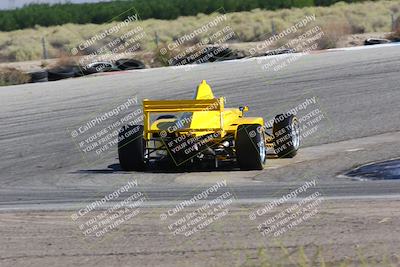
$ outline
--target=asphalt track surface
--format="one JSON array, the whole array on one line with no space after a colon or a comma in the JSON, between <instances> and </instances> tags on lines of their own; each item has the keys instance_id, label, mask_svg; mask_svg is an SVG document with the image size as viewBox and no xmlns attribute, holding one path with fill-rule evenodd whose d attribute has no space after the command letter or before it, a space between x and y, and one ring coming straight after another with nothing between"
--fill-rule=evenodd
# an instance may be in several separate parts
<instances>
[{"instance_id":1,"label":"asphalt track surface","mask_svg":"<svg viewBox=\"0 0 400 267\"><path fill-rule=\"evenodd\" d=\"M256 202L278 197L294 189L306 180L317 179L316 189L331 198L390 198L400 196L400 181L355 181L340 174L354 167L371 162L400 157L400 151L400 45L345 51L334 51L305 55L280 71L266 71L262 69L261 59L247 59L199 65L189 69L181 68L163 68L125 72L117 74L66 80L54 82L5 87L0 89L0 209L38 209L47 208L62 209L96 200L132 180L137 180L139 184L138 190L146 192L149 202L158 205L189 198L218 181L225 180L240 201ZM268 159L264 171L240 171L234 168L227 168L216 171L172 171L124 172L119 169L116 148L110 150L95 162L86 162L71 138L71 128L124 102L129 97L157 99L180 99L191 98L198 83L205 78L213 88L215 95L227 97L227 106L249 105L249 115L270 118L293 107L314 96L325 116L317 132L306 138L298 155L293 159ZM263 58L263 65L275 57Z\"/></svg>"}]
</instances>

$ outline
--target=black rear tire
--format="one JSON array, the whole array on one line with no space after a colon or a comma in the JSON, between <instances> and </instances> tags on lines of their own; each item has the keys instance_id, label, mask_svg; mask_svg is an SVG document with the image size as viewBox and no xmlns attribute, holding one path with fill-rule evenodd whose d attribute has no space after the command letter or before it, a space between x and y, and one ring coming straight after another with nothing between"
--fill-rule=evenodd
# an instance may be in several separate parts
<instances>
[{"instance_id":1,"label":"black rear tire","mask_svg":"<svg viewBox=\"0 0 400 267\"><path fill-rule=\"evenodd\" d=\"M52 69L48 70L48 81L56 81L69 78L75 77L75 70L71 67L64 67L60 68Z\"/></svg>"},{"instance_id":2,"label":"black rear tire","mask_svg":"<svg viewBox=\"0 0 400 267\"><path fill-rule=\"evenodd\" d=\"M235 145L237 161L241 170L262 170L266 159L265 152L265 143L264 136L260 130L261 125L242 125L238 126L236 135L235 140Z\"/></svg>"},{"instance_id":3,"label":"black rear tire","mask_svg":"<svg viewBox=\"0 0 400 267\"><path fill-rule=\"evenodd\" d=\"M143 125L135 125L131 126L127 125L122 127L119 133L118 146L118 154L121 168L125 171L143 171L146 165L144 157L145 147L145 142L143 136Z\"/></svg>"},{"instance_id":4,"label":"black rear tire","mask_svg":"<svg viewBox=\"0 0 400 267\"><path fill-rule=\"evenodd\" d=\"M47 70L39 70L41 71L37 71L29 73L31 77L31 81L32 83L43 82L47 82L48 80L48 74Z\"/></svg>"},{"instance_id":5,"label":"black rear tire","mask_svg":"<svg viewBox=\"0 0 400 267\"><path fill-rule=\"evenodd\" d=\"M292 114L287 114L285 115L281 114L276 116L274 122L273 126L274 146L274 150L278 157L283 158L292 158L296 155L300 145L300 130L299 123L296 117Z\"/></svg>"}]
</instances>

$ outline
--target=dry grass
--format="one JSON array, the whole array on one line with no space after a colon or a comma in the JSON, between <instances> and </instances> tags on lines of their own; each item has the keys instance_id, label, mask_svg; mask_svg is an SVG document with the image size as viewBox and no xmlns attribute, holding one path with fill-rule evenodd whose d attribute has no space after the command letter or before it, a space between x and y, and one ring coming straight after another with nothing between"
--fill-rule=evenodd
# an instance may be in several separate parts
<instances>
[{"instance_id":1,"label":"dry grass","mask_svg":"<svg viewBox=\"0 0 400 267\"><path fill-rule=\"evenodd\" d=\"M341 2L329 7L314 7L286 9L274 11L267 11L258 9L248 12L229 13L225 24L231 26L236 34L233 42L244 42L259 41L264 39L272 34L272 21L277 32L281 31L291 26L305 16L315 14L317 19L315 24L320 25L326 35L320 44L320 48L327 48L334 47L338 38L343 34L352 33L387 32L391 30L391 13L400 10L400 1L384 1L349 4ZM69 54L71 49L83 41L111 27L117 23L98 25L92 24L82 25L66 24L61 26L47 27L37 27L33 29L21 30L10 32L0 32L0 59L7 61L20 61L41 59L42 53L42 46L41 39L45 36L49 55L54 58L63 53ZM98 42L85 52L89 53L96 49L105 45L113 39L118 37L138 26L143 28L147 35L141 41L140 51L145 52L153 51L156 47L154 35L156 30L159 38L159 44L168 43L193 30L200 27L215 18L218 14L205 15L201 14L191 17L181 17L172 21L166 21L151 19L133 23L131 27L125 27L119 33ZM196 39L200 40L205 38L208 34L202 34Z\"/></svg>"},{"instance_id":2,"label":"dry grass","mask_svg":"<svg viewBox=\"0 0 400 267\"><path fill-rule=\"evenodd\" d=\"M334 48L336 47L339 40L344 36L353 33L351 24L347 20L339 21L334 21L330 19L321 24L322 31L324 32L324 35L318 42L319 49L325 49Z\"/></svg>"},{"instance_id":3,"label":"dry grass","mask_svg":"<svg viewBox=\"0 0 400 267\"><path fill-rule=\"evenodd\" d=\"M276 244L280 247L281 251L274 255L270 255L267 249L263 248L258 249L256 257L252 256L247 258L245 262L241 267L282 267L286 266L299 267L317 267L315 266L324 267L332 266L349 267L358 266L362 267L381 266L397 266L398 260L396 259L391 259L385 255L383 255L376 259L367 259L360 248L356 250L357 257L352 259L347 259L331 262L326 261L324 255L329 254L328 251L323 251L323 248L319 246L311 247L307 248L307 253L306 248L302 247L295 249L288 249L282 244Z\"/></svg>"},{"instance_id":4,"label":"dry grass","mask_svg":"<svg viewBox=\"0 0 400 267\"><path fill-rule=\"evenodd\" d=\"M30 75L29 75L21 71L14 68L3 68L1 69L0 70L0 86L13 85L27 83L31 80Z\"/></svg>"},{"instance_id":5,"label":"dry grass","mask_svg":"<svg viewBox=\"0 0 400 267\"><path fill-rule=\"evenodd\" d=\"M46 67L49 69L54 68L66 67L69 66L73 66L77 65L77 60L74 58L69 56L67 53L63 52L64 53L60 53L55 62L49 63L48 62Z\"/></svg>"}]
</instances>

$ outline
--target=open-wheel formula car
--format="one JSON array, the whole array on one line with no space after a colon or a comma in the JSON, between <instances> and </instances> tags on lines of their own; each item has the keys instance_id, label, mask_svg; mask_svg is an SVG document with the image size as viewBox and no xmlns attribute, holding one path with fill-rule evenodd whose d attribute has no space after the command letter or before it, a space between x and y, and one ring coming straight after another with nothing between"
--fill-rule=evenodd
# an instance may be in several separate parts
<instances>
[{"instance_id":1,"label":"open-wheel formula car","mask_svg":"<svg viewBox=\"0 0 400 267\"><path fill-rule=\"evenodd\" d=\"M241 170L262 170L267 157L267 151L273 151L279 157L294 157L300 145L300 129L298 119L292 114L287 113L275 116L272 127L266 127L263 117L246 117L247 106L236 108L225 108L225 101L224 97L216 98L207 82L203 80L196 90L195 98L191 100L143 100L143 111L144 125L125 125L119 132L118 152L121 169L128 171L139 171L144 170L153 162L168 162L177 166L198 166L204 163L211 163L213 167L218 167L222 163L228 162L237 163Z\"/></svg>"}]
</instances>

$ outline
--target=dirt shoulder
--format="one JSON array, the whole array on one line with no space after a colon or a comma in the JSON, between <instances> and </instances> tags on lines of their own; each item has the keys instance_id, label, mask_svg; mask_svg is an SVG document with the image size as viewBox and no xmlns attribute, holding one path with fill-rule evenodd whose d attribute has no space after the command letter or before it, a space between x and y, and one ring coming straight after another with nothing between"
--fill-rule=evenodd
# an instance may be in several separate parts
<instances>
[{"instance_id":1,"label":"dirt shoulder","mask_svg":"<svg viewBox=\"0 0 400 267\"><path fill-rule=\"evenodd\" d=\"M371 266L398 266L400 259L399 251L400 225L400 200L388 200L323 200L318 207L317 213L276 237L272 234L264 236L258 225L293 205L288 203L276 208L264 216L259 216L254 220L248 219L251 212L263 207L263 204L247 206L232 204L227 214L199 231L187 237L182 234L173 235L169 228L176 218L160 219L160 215L169 208L141 208L138 215L118 227L115 231L108 233L100 240L85 239L82 233L70 217L72 212L59 211L49 212L32 211L28 212L0 212L0 250L0 266L116 266L164 266L275 266L279 264L286 266L297 266L304 262L309 266L320 266L322 261L331 266L337 266L342 262L346 266L357 266L361 263L367 263ZM186 208L179 216L187 215L194 210Z\"/></svg>"}]
</instances>

